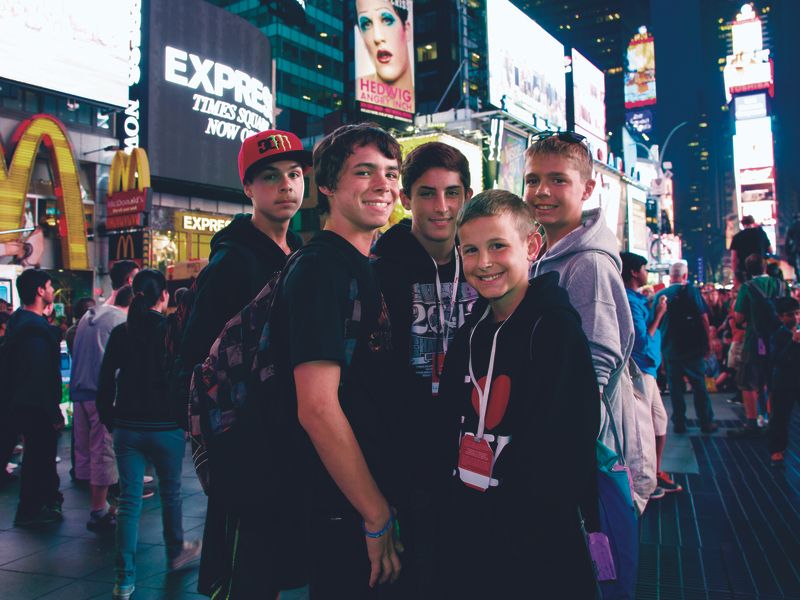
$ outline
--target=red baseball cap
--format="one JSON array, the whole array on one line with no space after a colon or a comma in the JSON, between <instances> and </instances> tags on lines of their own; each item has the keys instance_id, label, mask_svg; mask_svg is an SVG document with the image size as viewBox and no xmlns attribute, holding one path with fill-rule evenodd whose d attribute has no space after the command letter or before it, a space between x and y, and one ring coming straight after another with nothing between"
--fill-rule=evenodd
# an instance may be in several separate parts
<instances>
[{"instance_id":1,"label":"red baseball cap","mask_svg":"<svg viewBox=\"0 0 800 600\"><path fill-rule=\"evenodd\" d=\"M312 152L303 149L302 141L294 134L286 131L272 129L260 132L245 139L241 146L238 158L238 166L240 178L243 183L248 170L257 164L262 167L270 163L282 160L295 160L303 166L307 167L312 165Z\"/></svg>"}]
</instances>

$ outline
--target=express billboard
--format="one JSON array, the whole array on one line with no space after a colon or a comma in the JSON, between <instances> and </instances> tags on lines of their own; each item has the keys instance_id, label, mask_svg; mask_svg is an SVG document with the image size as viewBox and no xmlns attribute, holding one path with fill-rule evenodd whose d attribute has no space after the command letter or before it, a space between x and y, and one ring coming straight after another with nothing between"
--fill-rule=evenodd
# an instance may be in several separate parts
<instances>
[{"instance_id":1,"label":"express billboard","mask_svg":"<svg viewBox=\"0 0 800 600\"><path fill-rule=\"evenodd\" d=\"M487 3L487 39L489 58L489 102L525 122L542 129L562 129L566 127L566 83L564 65L564 46L527 15L508 0L493 0Z\"/></svg>"},{"instance_id":2,"label":"express billboard","mask_svg":"<svg viewBox=\"0 0 800 600\"><path fill-rule=\"evenodd\" d=\"M631 109L654 104L656 100L655 57L654 37L643 27L632 39L627 49L626 58L626 64L624 76L624 91L625 109Z\"/></svg>"},{"instance_id":3,"label":"express billboard","mask_svg":"<svg viewBox=\"0 0 800 600\"><path fill-rule=\"evenodd\" d=\"M146 97L143 101L145 121L141 126L147 131L146 143L152 175L159 177L231 188L241 187L237 167L237 156L242 141L251 134L274 127L274 103L272 89L272 63L269 40L261 31L241 18L201 0L151 0L145 22L149 23L148 82Z\"/></svg>"},{"instance_id":4,"label":"express billboard","mask_svg":"<svg viewBox=\"0 0 800 600\"><path fill-rule=\"evenodd\" d=\"M413 0L355 0L356 22L354 28L355 60L355 96L362 111L411 122L415 112L413 22Z\"/></svg>"},{"instance_id":5,"label":"express billboard","mask_svg":"<svg viewBox=\"0 0 800 600\"><path fill-rule=\"evenodd\" d=\"M53 2L49 0L27 0L23 2L6 2L0 13L0 77L58 92L77 98L83 98L115 106L125 106L128 96L129 24L130 10L125 2L108 2L104 0L82 0L78 2Z\"/></svg>"}]
</instances>

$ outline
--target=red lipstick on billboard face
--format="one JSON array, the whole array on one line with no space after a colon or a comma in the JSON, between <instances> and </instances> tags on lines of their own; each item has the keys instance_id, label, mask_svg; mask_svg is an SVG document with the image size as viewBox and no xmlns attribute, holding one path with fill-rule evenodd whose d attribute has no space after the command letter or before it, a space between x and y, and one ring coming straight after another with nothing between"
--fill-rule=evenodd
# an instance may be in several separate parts
<instances>
[{"instance_id":1,"label":"red lipstick on billboard face","mask_svg":"<svg viewBox=\"0 0 800 600\"><path fill-rule=\"evenodd\" d=\"M410 23L405 21L407 17L404 12L402 17L390 0L355 0L357 15L357 27L374 64L376 79L381 83L408 88L413 87L413 83L408 48L408 35L410 35Z\"/></svg>"}]
</instances>

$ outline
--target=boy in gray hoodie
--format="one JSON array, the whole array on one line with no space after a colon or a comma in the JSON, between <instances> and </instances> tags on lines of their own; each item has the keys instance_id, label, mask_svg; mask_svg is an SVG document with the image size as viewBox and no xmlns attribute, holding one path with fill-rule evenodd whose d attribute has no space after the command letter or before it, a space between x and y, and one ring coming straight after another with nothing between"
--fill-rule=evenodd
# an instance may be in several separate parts
<instances>
[{"instance_id":1,"label":"boy in gray hoodie","mask_svg":"<svg viewBox=\"0 0 800 600\"><path fill-rule=\"evenodd\" d=\"M525 155L525 201L532 207L535 219L542 225L546 235L546 251L533 266L533 276L553 271L559 272L560 284L567 292L571 303L580 315L583 329L588 340L599 387L612 413L622 438L622 451L631 470L640 512L655 487L655 471L647 466L648 459L641 443L642 435L636 418L631 380L626 370L634 342L633 322L621 274L621 262L616 238L606 225L600 208L583 213L583 204L594 191L593 163L585 138L572 132L543 132L537 136ZM609 448L614 448L609 419L603 405L600 438Z\"/></svg>"}]
</instances>

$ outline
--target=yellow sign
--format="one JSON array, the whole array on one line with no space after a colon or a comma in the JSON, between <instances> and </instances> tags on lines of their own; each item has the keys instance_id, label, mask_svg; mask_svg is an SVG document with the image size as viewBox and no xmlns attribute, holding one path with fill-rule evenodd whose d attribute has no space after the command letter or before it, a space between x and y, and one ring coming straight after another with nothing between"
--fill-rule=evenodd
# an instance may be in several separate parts
<instances>
[{"instance_id":1,"label":"yellow sign","mask_svg":"<svg viewBox=\"0 0 800 600\"><path fill-rule=\"evenodd\" d=\"M230 223L232 219L228 217L221 217L214 215L199 213L192 213L178 212L176 215L176 229L184 231L189 231L205 233L218 232Z\"/></svg>"},{"instance_id":2,"label":"yellow sign","mask_svg":"<svg viewBox=\"0 0 800 600\"><path fill-rule=\"evenodd\" d=\"M138 148L134 148L130 154L120 150L115 153L110 170L108 193L109 197L116 192L130 191L135 189L142 191L151 186L149 161L145 150Z\"/></svg>"},{"instance_id":3,"label":"yellow sign","mask_svg":"<svg viewBox=\"0 0 800 600\"><path fill-rule=\"evenodd\" d=\"M36 157L42 142L50 154L58 209L61 214L61 237L63 265L65 269L89 269L87 242L77 163L64 126L59 120L49 115L39 114L21 123L12 136L13 155L9 164L0 143L0 232L19 229L23 216L25 205ZM16 233L0 237L8 239Z\"/></svg>"},{"instance_id":4,"label":"yellow sign","mask_svg":"<svg viewBox=\"0 0 800 600\"><path fill-rule=\"evenodd\" d=\"M118 260L129 259L135 258L135 247L133 237L131 234L123 234L118 237L116 248L116 256Z\"/></svg>"}]
</instances>

